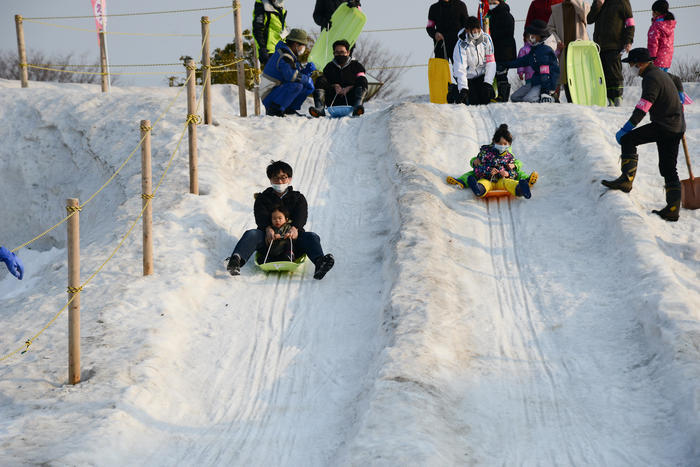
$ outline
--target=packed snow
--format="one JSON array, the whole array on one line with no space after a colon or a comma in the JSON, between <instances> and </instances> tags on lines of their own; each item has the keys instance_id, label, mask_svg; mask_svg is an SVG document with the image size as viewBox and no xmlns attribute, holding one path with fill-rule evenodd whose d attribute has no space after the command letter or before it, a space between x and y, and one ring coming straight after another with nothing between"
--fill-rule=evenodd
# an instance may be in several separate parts
<instances>
[{"instance_id":1,"label":"packed snow","mask_svg":"<svg viewBox=\"0 0 700 467\"><path fill-rule=\"evenodd\" d=\"M683 210L678 223L667 223L651 213L665 204L655 145L641 146L638 175L632 193L606 192L599 181L619 175L619 148L613 135L631 113L640 88L627 89L623 108L511 103L476 107L429 105L427 95L396 102L370 102L361 118L331 119L238 117L236 90L223 84L213 89L214 125L198 127L200 196L188 194L187 143L183 143L154 202L155 275L142 277L140 226L82 293L82 383L67 385L67 316L66 312L22 353L0 363L0 464L95 465L699 465L700 456L700 211ZM0 243L13 249L63 218L66 198L86 199L109 178L138 143L140 119L156 119L179 89L116 87L105 95L96 86L36 83L22 90L17 82L1 80ZM322 281L314 281L312 264L292 275L265 274L249 262L237 278L225 272L226 259L245 229L253 228L253 194L266 188L265 166L272 160L287 160L294 168L293 186L307 195L310 217L306 228L317 233L337 264ZM66 233L63 225L18 253L26 269L22 282L0 270L0 356L12 351L41 329L66 302ZM105 261L141 210L139 154L80 212L83 281ZM444 182L446 175L459 175L500 123L508 123L515 138L512 148L525 167L541 174L530 199L481 200ZM183 128L187 102L183 95L153 131L153 174L160 178ZM700 107L687 107L688 143L699 173ZM681 180L689 177L681 154L678 166ZM689 95L700 98L700 87L687 85Z\"/></svg>"}]
</instances>

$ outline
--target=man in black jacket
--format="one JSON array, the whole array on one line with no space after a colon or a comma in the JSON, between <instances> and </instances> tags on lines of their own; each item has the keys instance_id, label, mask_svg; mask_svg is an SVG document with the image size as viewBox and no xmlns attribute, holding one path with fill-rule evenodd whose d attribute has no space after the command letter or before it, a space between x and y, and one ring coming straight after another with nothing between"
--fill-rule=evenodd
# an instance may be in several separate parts
<instances>
[{"instance_id":1,"label":"man in black jacket","mask_svg":"<svg viewBox=\"0 0 700 467\"><path fill-rule=\"evenodd\" d=\"M466 22L469 15L465 3L460 0L440 0L429 7L426 30L429 36L433 39L436 58L443 58L452 61L454 48L457 42L457 35L459 31L466 27ZM443 56L445 52L448 56Z\"/></svg>"},{"instance_id":2,"label":"man in black jacket","mask_svg":"<svg viewBox=\"0 0 700 467\"><path fill-rule=\"evenodd\" d=\"M616 139L621 145L621 176L614 180L603 180L602 184L609 188L630 192L636 172L638 159L637 150L638 145L655 142L658 150L660 175L664 176L667 206L660 210L652 211L667 221L678 221L681 199L681 187L676 168L679 145L686 128L682 103L683 90L680 79L663 71L652 64L647 48L637 48L630 51L628 55L622 62L629 63L630 67L637 69L642 79L642 95L629 120L616 134ZM635 129L648 111L651 123Z\"/></svg>"},{"instance_id":3,"label":"man in black jacket","mask_svg":"<svg viewBox=\"0 0 700 467\"><path fill-rule=\"evenodd\" d=\"M339 105L351 105L353 109L353 115L358 116L364 113L363 103L368 87L364 66L350 56L349 43L345 40L340 40L333 43L334 60L328 63L323 70L323 74L316 79L314 94L314 106L309 108L310 115L317 117L325 115L324 106Z\"/></svg>"},{"instance_id":4,"label":"man in black jacket","mask_svg":"<svg viewBox=\"0 0 700 467\"><path fill-rule=\"evenodd\" d=\"M255 251L260 251L264 254L267 247L274 239L275 232L271 224L271 212L277 206L281 204L289 211L292 225L287 237L295 241L296 247L295 255L299 257L304 254L315 264L314 278L321 280L334 264L333 254L324 255L318 234L304 230L308 215L307 201L302 193L293 190L291 184L293 172L291 166L282 161L273 161L267 168L266 172L272 186L257 194L254 206L254 212L257 228L245 232L237 244L229 260L227 269L232 276L240 275L240 269Z\"/></svg>"},{"instance_id":5,"label":"man in black jacket","mask_svg":"<svg viewBox=\"0 0 700 467\"><path fill-rule=\"evenodd\" d=\"M331 18L333 14L342 3L346 3L350 7L360 7L360 0L316 0L313 16L314 22L319 25L323 29L330 29L332 25Z\"/></svg>"},{"instance_id":6,"label":"man in black jacket","mask_svg":"<svg viewBox=\"0 0 700 467\"><path fill-rule=\"evenodd\" d=\"M489 10L489 33L494 45L496 65L515 60L517 55L515 38L514 37L514 28L515 20L510 12L510 8L504 0L491 0L490 4L492 5ZM506 103L509 99L511 86L508 81L507 71L504 73L497 73L496 78L498 85L498 96L497 101Z\"/></svg>"}]
</instances>

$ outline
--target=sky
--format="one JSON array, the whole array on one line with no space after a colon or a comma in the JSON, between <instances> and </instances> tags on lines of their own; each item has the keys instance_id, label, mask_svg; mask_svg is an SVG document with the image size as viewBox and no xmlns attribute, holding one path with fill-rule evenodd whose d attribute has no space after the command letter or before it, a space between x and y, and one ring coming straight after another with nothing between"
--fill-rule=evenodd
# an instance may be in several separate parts
<instances>
[{"instance_id":1,"label":"sky","mask_svg":"<svg viewBox=\"0 0 700 467\"><path fill-rule=\"evenodd\" d=\"M365 30L396 28L422 28L417 30L365 33L380 40L387 49L399 55L408 56L408 65L427 64L433 46L424 29L427 19L427 11L432 1L412 0L362 0L363 8L368 17ZM176 63L181 55L199 56L200 37L151 37L124 35L109 35L108 40L109 59L111 64L135 64ZM25 37L28 50L39 50L48 54L73 54L90 62L97 61L99 54L97 39L94 33L25 22ZM15 14L31 17L90 15L92 11L90 0L32 0L1 0L0 5L4 24L0 29L0 49L17 51L14 21ZM200 16L207 15L212 19L226 12L223 10L160 15L114 17L108 18L108 31L130 33L156 33L201 34ZM231 3L225 0L210 0L203 2L180 0L151 0L147 2L132 0L107 0L107 14L127 13L224 6ZM700 42L700 34L689 25L700 24L700 7L675 10L678 22L675 39L677 45ZM319 30L311 18L315 0L286 0L289 27L301 27L309 31ZM427 68L407 68L401 78L401 86L412 94L427 94ZM212 50L233 40L233 15L229 15L212 24ZM166 69L139 68L119 71L147 72L164 71L164 75L128 76L121 77L122 84L156 86L166 84ZM523 24L530 2L525 0L508 2L516 22L516 40L520 46ZM646 46L646 34L651 17L649 12L635 13L637 27L634 46ZM48 23L87 29L95 27L93 19L73 19L69 20L41 20ZM700 46L676 48L674 59L700 58ZM243 28L251 27L253 0L242 0ZM649 0L631 0L633 10L648 10L653 2ZM478 0L465 0L471 15L476 12ZM692 5L694 0L672 1L671 10L677 5Z\"/></svg>"}]
</instances>

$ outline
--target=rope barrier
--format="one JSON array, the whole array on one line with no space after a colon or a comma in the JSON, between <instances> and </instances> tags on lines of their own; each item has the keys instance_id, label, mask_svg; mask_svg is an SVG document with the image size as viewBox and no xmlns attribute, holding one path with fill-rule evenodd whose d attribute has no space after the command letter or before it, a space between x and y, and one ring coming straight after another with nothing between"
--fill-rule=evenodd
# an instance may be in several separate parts
<instances>
[{"instance_id":1,"label":"rope barrier","mask_svg":"<svg viewBox=\"0 0 700 467\"><path fill-rule=\"evenodd\" d=\"M233 10L233 6L229 5L227 6L209 7L190 9L168 10L162 11L142 12L130 13L110 14L102 15L105 17L114 17L137 16L167 14L201 11L205 11L223 9L229 9ZM94 18L94 15L85 15L83 16L67 16L45 17L41 17L23 18L26 19L36 20L53 19L84 19L88 18L90 19Z\"/></svg>"},{"instance_id":2,"label":"rope barrier","mask_svg":"<svg viewBox=\"0 0 700 467\"><path fill-rule=\"evenodd\" d=\"M158 182L153 190L151 195L141 195L146 201L139 214L113 251L108 257L86 281L78 287L68 287L68 292L73 294L67 302L39 332L32 337L26 340L22 346L15 350L8 353L0 358L0 362L4 361L18 353L24 354L28 351L31 344L52 325L85 287L95 278L122 247L124 243L131 234L146 210L165 179L174 160L175 156L178 152L187 129L190 122L191 113L188 117L175 147ZM141 145L146 135L145 133L136 148L122 164L115 174L94 194L84 203L79 207L73 207L73 212L53 228L64 222L82 208L116 177L117 173L123 168L136 151ZM181 89L167 107L165 112L161 114L151 128L155 127L160 121L165 116L181 93L187 83L193 74L185 82ZM195 110L198 110L204 94L203 90L204 82L198 99ZM203 42L200 54L204 47ZM27 246L28 243L21 246Z\"/></svg>"}]
</instances>

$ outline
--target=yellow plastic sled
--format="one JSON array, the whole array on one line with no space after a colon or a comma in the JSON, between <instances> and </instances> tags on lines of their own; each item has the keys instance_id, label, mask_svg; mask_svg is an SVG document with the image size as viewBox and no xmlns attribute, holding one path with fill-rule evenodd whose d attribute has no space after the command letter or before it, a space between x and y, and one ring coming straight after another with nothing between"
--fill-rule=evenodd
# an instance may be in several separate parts
<instances>
[{"instance_id":1,"label":"yellow plastic sled","mask_svg":"<svg viewBox=\"0 0 700 467\"><path fill-rule=\"evenodd\" d=\"M428 73L430 97L430 102L438 104L446 104L447 100L448 86L451 82L451 72L448 60L441 58L430 58L428 66ZM443 50L445 50L445 57L446 55L446 50L443 40Z\"/></svg>"}]
</instances>

